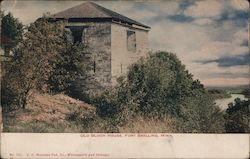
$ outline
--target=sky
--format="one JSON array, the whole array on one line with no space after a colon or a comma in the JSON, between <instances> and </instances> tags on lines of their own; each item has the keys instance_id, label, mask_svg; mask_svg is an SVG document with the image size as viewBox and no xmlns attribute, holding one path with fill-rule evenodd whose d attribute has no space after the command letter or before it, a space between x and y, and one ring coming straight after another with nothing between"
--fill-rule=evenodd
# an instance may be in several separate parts
<instances>
[{"instance_id":1,"label":"sky","mask_svg":"<svg viewBox=\"0 0 250 159\"><path fill-rule=\"evenodd\" d=\"M161 50L175 53L192 75L193 73L195 79L199 79L205 86L233 86L249 84L249 63L250 59L248 38L249 39L248 29L249 7L249 3L245 0L156 0L142 0L138 1L93 1L96 3L126 16L130 18L138 21L151 27L149 34L150 49L154 51ZM1 3L1 9L10 12L22 22L27 25L43 15L45 12L55 13L66 9L84 2L84 1L41 1L23 0L7 0Z\"/></svg>"}]
</instances>

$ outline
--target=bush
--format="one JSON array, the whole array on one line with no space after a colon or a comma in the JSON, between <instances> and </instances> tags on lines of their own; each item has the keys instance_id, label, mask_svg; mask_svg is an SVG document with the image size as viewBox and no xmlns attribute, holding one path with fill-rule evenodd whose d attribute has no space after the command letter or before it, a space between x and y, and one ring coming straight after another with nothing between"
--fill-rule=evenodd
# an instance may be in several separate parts
<instances>
[{"instance_id":1,"label":"bush","mask_svg":"<svg viewBox=\"0 0 250 159\"><path fill-rule=\"evenodd\" d=\"M80 98L82 95L80 92L84 90L84 87L78 86L78 82L82 82L81 80L87 78L85 77L85 73L87 70L87 64L86 66L87 61L85 57L85 54L88 50L86 46L80 43L75 44L69 43L66 39L65 44L66 42L66 49L59 53L59 55L57 61L55 62L53 72L48 81L50 87L50 91L54 93L64 93L71 96L76 98Z\"/></svg>"},{"instance_id":2,"label":"bush","mask_svg":"<svg viewBox=\"0 0 250 159\"><path fill-rule=\"evenodd\" d=\"M173 119L173 123L177 125L180 132L224 132L224 121L223 114L219 108L215 105L214 100L198 80L193 80L192 77L174 54L165 52L158 52L153 54L147 59L142 59L131 66L126 78L120 78L117 87L102 94L92 100L92 104L96 106L97 110L97 115L104 119L112 119L118 127L129 129L136 126L132 124L135 120L140 124L142 120L138 120L140 117L157 125L167 117ZM151 132L148 128L143 130Z\"/></svg>"},{"instance_id":3,"label":"bush","mask_svg":"<svg viewBox=\"0 0 250 159\"><path fill-rule=\"evenodd\" d=\"M246 98L250 98L250 88L247 88L243 90L242 93Z\"/></svg>"},{"instance_id":4,"label":"bush","mask_svg":"<svg viewBox=\"0 0 250 159\"><path fill-rule=\"evenodd\" d=\"M163 52L158 52L153 54L147 59L142 59L135 64L133 64L130 68L126 78L120 79L118 86L112 91L107 92L103 94L94 100L93 103L97 108L99 115L103 117L112 117L119 116L119 119L124 110L129 113L132 118L135 114L151 117L163 117L168 114L176 116L180 113L180 102L185 96L189 95L193 85L192 75L188 73L188 72L175 55L171 53Z\"/></svg>"},{"instance_id":5,"label":"bush","mask_svg":"<svg viewBox=\"0 0 250 159\"><path fill-rule=\"evenodd\" d=\"M250 132L249 111L249 100L241 100L238 98L235 99L235 104L231 103L229 105L228 109L226 110L225 119L226 120L225 125L226 132L233 133L245 133Z\"/></svg>"},{"instance_id":6,"label":"bush","mask_svg":"<svg viewBox=\"0 0 250 159\"><path fill-rule=\"evenodd\" d=\"M178 132L178 130L176 126L177 125L176 120L177 119L167 116L163 117L162 119L154 118L155 117L150 118L138 116L132 120L128 122L124 125L120 127L118 127L120 133L166 133L166 132L170 133L174 133Z\"/></svg>"},{"instance_id":7,"label":"bush","mask_svg":"<svg viewBox=\"0 0 250 159\"><path fill-rule=\"evenodd\" d=\"M182 98L188 95L191 89L192 83L193 82L192 75L188 73L188 72L175 55L171 53L163 52L158 52L151 55L149 59L140 61L139 63L135 64L131 67L127 77L129 90L132 96L136 97L137 100L140 101L139 106L139 111L147 115L154 116L163 116L166 114L178 115L180 111L180 102Z\"/></svg>"},{"instance_id":8,"label":"bush","mask_svg":"<svg viewBox=\"0 0 250 159\"><path fill-rule=\"evenodd\" d=\"M186 98L182 101L181 112L178 122L178 128L182 131L180 132L195 133L220 133L224 132L224 122L223 113L220 109L220 108L216 106L212 97L205 93L203 94L199 93L194 97L188 97Z\"/></svg>"},{"instance_id":9,"label":"bush","mask_svg":"<svg viewBox=\"0 0 250 159\"><path fill-rule=\"evenodd\" d=\"M67 120L78 127L80 129L81 133L114 133L119 131L117 127L112 121L113 120L106 120L101 118L94 112L87 112L83 110L75 110L70 114L68 115Z\"/></svg>"}]
</instances>

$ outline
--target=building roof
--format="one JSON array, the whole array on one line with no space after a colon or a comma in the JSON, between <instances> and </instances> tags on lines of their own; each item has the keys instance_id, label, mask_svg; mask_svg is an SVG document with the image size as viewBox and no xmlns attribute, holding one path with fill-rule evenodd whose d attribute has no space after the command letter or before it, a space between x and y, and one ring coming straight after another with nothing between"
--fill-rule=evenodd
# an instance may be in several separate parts
<instances>
[{"instance_id":1,"label":"building roof","mask_svg":"<svg viewBox=\"0 0 250 159\"><path fill-rule=\"evenodd\" d=\"M93 19L91 18L100 19L111 19L116 21L120 21L131 25L133 24L147 28L151 28L150 27L129 18L120 14L105 8L92 2L86 2L79 5L68 9L52 15L52 17L60 19L72 19L76 18L81 19Z\"/></svg>"}]
</instances>

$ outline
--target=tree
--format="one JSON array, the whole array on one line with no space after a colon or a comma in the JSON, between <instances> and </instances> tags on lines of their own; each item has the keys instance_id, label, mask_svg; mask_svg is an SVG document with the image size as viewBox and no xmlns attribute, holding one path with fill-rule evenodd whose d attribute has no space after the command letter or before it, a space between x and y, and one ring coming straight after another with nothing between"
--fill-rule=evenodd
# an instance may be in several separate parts
<instances>
[{"instance_id":1,"label":"tree","mask_svg":"<svg viewBox=\"0 0 250 159\"><path fill-rule=\"evenodd\" d=\"M170 114L177 117L180 112L180 105L183 98L190 95L191 91L194 86L192 76L185 68L185 67L178 58L174 54L166 52L155 52L157 53L151 54L149 58L140 60L136 63L131 66L128 73L126 78L121 79L118 86L112 91L107 92L96 101L94 102L97 106L97 112L99 112L101 116L105 117L106 116L121 116L117 114L130 110L129 111L131 116L140 114L144 116L153 117L158 117L160 118ZM194 87L198 87L198 85Z\"/></svg>"},{"instance_id":2,"label":"tree","mask_svg":"<svg viewBox=\"0 0 250 159\"><path fill-rule=\"evenodd\" d=\"M54 64L58 59L59 53L63 51L65 46L64 39L64 26L62 22L53 23L49 23L48 19L45 17L36 21L28 27L28 31L24 35L24 40L20 44L14 51L14 55L9 65L6 69L6 74L3 78L2 85L2 104L5 106L22 107L24 110L29 96L31 92L31 90L36 89L42 91L46 91L49 89L47 84L49 78L53 72Z\"/></svg>"},{"instance_id":3,"label":"tree","mask_svg":"<svg viewBox=\"0 0 250 159\"><path fill-rule=\"evenodd\" d=\"M54 93L62 93L62 92L72 96L75 97L79 98L82 94L78 93L85 88L79 86L77 86L79 82L83 82L81 80L86 78L85 75L86 75L87 67L87 61L85 57L86 52L90 50L85 45L81 43L73 44L66 40L65 41L66 45L65 50L63 50L60 54L59 58L55 63L54 71L53 72L49 79L49 83L51 91Z\"/></svg>"},{"instance_id":4,"label":"tree","mask_svg":"<svg viewBox=\"0 0 250 159\"><path fill-rule=\"evenodd\" d=\"M3 46L5 50L5 53L8 54L10 50L12 50L21 40L22 42L23 36L24 28L22 23L16 18L14 18L12 14L10 12L6 15L5 16L4 12L0 12L1 20L1 46Z\"/></svg>"},{"instance_id":5,"label":"tree","mask_svg":"<svg viewBox=\"0 0 250 159\"><path fill-rule=\"evenodd\" d=\"M194 133L220 133L224 132L224 122L223 113L218 106L216 106L213 98L209 93L205 92L197 91L197 90L192 93L194 96L187 97L182 100L181 105L181 111L178 122L178 126L181 131L181 132Z\"/></svg>"},{"instance_id":6,"label":"tree","mask_svg":"<svg viewBox=\"0 0 250 159\"><path fill-rule=\"evenodd\" d=\"M97 107L97 113L99 116L108 120L110 119L120 126L121 126L132 121L138 117L148 118L156 120L162 120L167 117L170 117L177 121L177 126L181 132L224 132L224 121L223 114L219 108L215 105L214 100L206 90L199 80L194 80L192 76L178 58L174 54L162 51L151 54L149 58L139 60L139 61L131 66L126 77L124 78L120 78L117 86L112 90L110 90L99 96L92 102Z\"/></svg>"},{"instance_id":7,"label":"tree","mask_svg":"<svg viewBox=\"0 0 250 159\"><path fill-rule=\"evenodd\" d=\"M250 98L250 88L245 88L242 92L242 93L246 98Z\"/></svg>"},{"instance_id":8,"label":"tree","mask_svg":"<svg viewBox=\"0 0 250 159\"><path fill-rule=\"evenodd\" d=\"M226 132L233 133L245 133L250 132L249 112L249 100L241 100L238 98L236 98L234 104L232 103L229 104L229 106L226 111L225 117L226 123L225 121L225 126Z\"/></svg>"},{"instance_id":9,"label":"tree","mask_svg":"<svg viewBox=\"0 0 250 159\"><path fill-rule=\"evenodd\" d=\"M144 113L149 114L153 116L158 115L156 116L167 114L178 115L180 112L180 101L184 98L182 97L188 96L191 91L192 83L193 81L192 76L185 68L185 67L178 58L174 54L166 52L156 52L150 56L150 58L144 61L143 60L136 64L132 65L128 74L128 85L131 89L130 90L132 96L137 96L140 103L139 110Z\"/></svg>"}]
</instances>

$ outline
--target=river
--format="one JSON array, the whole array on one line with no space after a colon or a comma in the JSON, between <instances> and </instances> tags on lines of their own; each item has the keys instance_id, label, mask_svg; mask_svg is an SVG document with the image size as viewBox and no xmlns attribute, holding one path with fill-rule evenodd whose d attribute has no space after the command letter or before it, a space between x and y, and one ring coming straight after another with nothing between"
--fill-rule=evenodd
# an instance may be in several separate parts
<instances>
[{"instance_id":1,"label":"river","mask_svg":"<svg viewBox=\"0 0 250 159\"><path fill-rule=\"evenodd\" d=\"M240 98L242 100L247 100L247 98L245 98L245 96L241 94L231 94L231 97L229 98L224 98L215 100L216 104L223 110L226 110L228 108L228 104L234 102L235 97L236 98Z\"/></svg>"}]
</instances>

